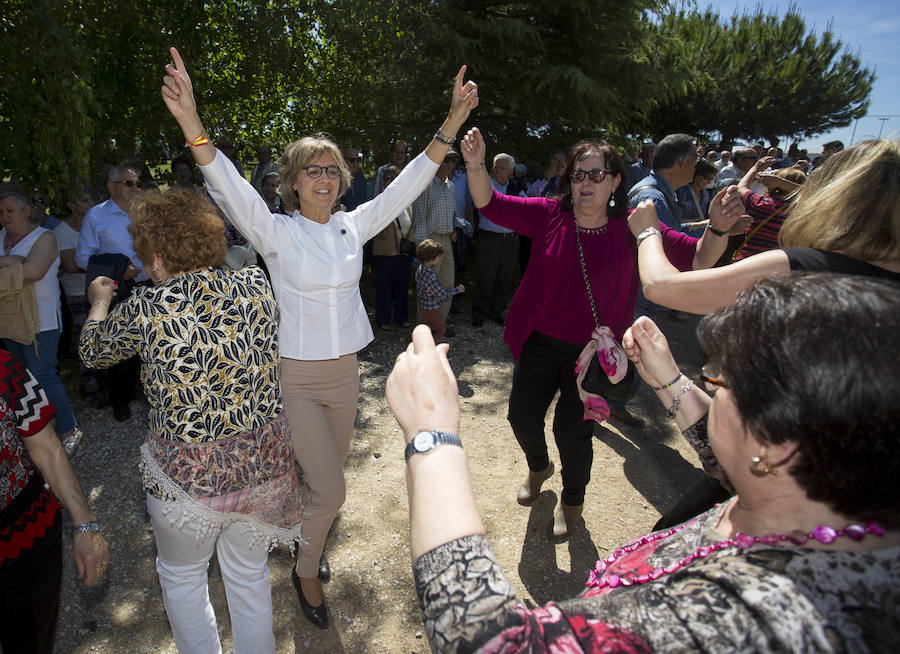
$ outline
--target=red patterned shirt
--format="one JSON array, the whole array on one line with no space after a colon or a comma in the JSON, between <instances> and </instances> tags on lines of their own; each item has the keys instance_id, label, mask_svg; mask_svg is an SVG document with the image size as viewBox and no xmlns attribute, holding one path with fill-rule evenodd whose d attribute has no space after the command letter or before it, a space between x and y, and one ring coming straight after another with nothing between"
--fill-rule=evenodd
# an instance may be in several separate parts
<instances>
[{"instance_id":1,"label":"red patterned shirt","mask_svg":"<svg viewBox=\"0 0 900 654\"><path fill-rule=\"evenodd\" d=\"M27 455L23 439L35 435L47 425L55 412L44 391L22 362L6 351L0 351L0 565L18 557L22 552L31 548L36 540L42 538L55 519L60 507L57 501L46 489L42 476L33 466Z\"/></svg>"}]
</instances>

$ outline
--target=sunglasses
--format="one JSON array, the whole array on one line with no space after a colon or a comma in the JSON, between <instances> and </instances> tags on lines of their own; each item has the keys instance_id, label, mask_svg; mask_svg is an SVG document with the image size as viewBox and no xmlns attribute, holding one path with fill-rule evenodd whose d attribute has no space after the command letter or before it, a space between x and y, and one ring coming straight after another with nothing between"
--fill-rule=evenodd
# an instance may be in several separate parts
<instances>
[{"instance_id":1,"label":"sunglasses","mask_svg":"<svg viewBox=\"0 0 900 654\"><path fill-rule=\"evenodd\" d=\"M583 182L586 176L592 183L599 183L603 181L607 175L613 173L610 171L596 168L588 171L580 169L574 170L571 175L571 181L575 183L579 183Z\"/></svg>"},{"instance_id":2,"label":"sunglasses","mask_svg":"<svg viewBox=\"0 0 900 654\"><path fill-rule=\"evenodd\" d=\"M703 384L706 390L713 394L720 388L730 389L729 385L725 380L721 378L721 371L718 365L713 363L707 363L702 367L698 377Z\"/></svg>"},{"instance_id":3,"label":"sunglasses","mask_svg":"<svg viewBox=\"0 0 900 654\"><path fill-rule=\"evenodd\" d=\"M143 185L142 181L138 180L132 180L121 180L114 182L119 184L123 184L127 187L130 188L134 187L141 188Z\"/></svg>"},{"instance_id":4,"label":"sunglasses","mask_svg":"<svg viewBox=\"0 0 900 654\"><path fill-rule=\"evenodd\" d=\"M336 179L340 177L341 172L339 167L334 165L326 166L310 165L303 168L311 179L317 179L321 177L324 172L328 179Z\"/></svg>"}]
</instances>

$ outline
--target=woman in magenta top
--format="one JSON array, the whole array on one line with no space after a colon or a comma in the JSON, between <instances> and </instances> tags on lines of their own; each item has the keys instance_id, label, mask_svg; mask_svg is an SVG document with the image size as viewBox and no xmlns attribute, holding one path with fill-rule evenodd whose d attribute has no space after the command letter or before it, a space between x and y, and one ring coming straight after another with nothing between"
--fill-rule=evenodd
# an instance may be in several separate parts
<instances>
[{"instance_id":1,"label":"woman in magenta top","mask_svg":"<svg viewBox=\"0 0 900 654\"><path fill-rule=\"evenodd\" d=\"M580 518L592 462L592 421L586 420L575 382L575 361L596 327L593 317L579 253L579 240L600 325L608 326L619 341L632 321L639 283L636 259L636 241L625 220L626 190L622 184L625 174L623 159L614 148L591 141L580 142L570 151L556 198L522 198L494 193L483 162L487 148L477 127L467 133L462 146L473 200L480 213L494 222L532 239L531 260L508 312L504 336L516 361L510 397L508 419L526 457L530 472L518 494L518 502L528 505L538 497L542 483L553 474L544 434L545 415L558 389L560 393L552 426L561 461L563 488L553 527L554 536L565 537ZM661 238L670 261L682 271L713 265L723 251L728 239L708 231L698 240L659 224L659 229L644 238ZM724 234L741 212L737 194L723 192L711 205L711 220Z\"/></svg>"}]
</instances>

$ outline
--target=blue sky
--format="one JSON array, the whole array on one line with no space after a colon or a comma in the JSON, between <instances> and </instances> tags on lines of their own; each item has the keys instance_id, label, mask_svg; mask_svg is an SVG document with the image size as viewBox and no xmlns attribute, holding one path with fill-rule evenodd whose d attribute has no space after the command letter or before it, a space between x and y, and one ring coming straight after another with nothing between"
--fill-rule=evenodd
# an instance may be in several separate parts
<instances>
[{"instance_id":1,"label":"blue sky","mask_svg":"<svg viewBox=\"0 0 900 654\"><path fill-rule=\"evenodd\" d=\"M761 3L744 0L730 0L709 3L701 0L698 4L702 7L710 5L724 17L730 17L736 9L753 13L760 4L766 12L783 15L791 4L796 5L805 20L808 29L821 33L831 21L833 32L852 53L858 55L864 64L875 69L876 78L870 98L868 117L859 119L854 136L853 125L809 138L801 143L801 147L807 147L812 152L818 152L824 142L837 139L850 146L852 136L853 142L877 137L880 129L882 138L900 138L900 2L881 0L836 1L832 0L808 1L769 0ZM878 120L877 115L894 115L886 121Z\"/></svg>"}]
</instances>

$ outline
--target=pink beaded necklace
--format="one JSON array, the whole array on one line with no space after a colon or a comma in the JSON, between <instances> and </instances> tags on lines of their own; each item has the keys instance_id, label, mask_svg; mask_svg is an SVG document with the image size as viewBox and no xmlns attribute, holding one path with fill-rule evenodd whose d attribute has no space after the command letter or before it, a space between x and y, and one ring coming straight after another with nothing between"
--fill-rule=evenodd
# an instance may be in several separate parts
<instances>
[{"instance_id":1,"label":"pink beaded necklace","mask_svg":"<svg viewBox=\"0 0 900 654\"><path fill-rule=\"evenodd\" d=\"M855 541L860 542L869 534L883 536L887 532L879 523L871 522L864 526L857 523L849 523L842 529L838 530L826 525L817 526L812 532L807 533L797 530L788 535L770 534L759 537L738 532L734 537L720 541L712 545L699 547L693 553L681 560L664 567L655 569L649 573L638 575L617 575L613 573L603 576L609 566L623 556L649 543L668 538L693 523L695 518L668 531L644 536L630 544L618 549L603 561L598 560L586 583L587 587L596 588L627 586L646 583L690 565L695 560L705 558L714 552L732 547L737 547L743 550L759 543L771 545L786 541L798 546L802 546L811 539L827 545L833 543L837 538L846 536Z\"/></svg>"}]
</instances>

